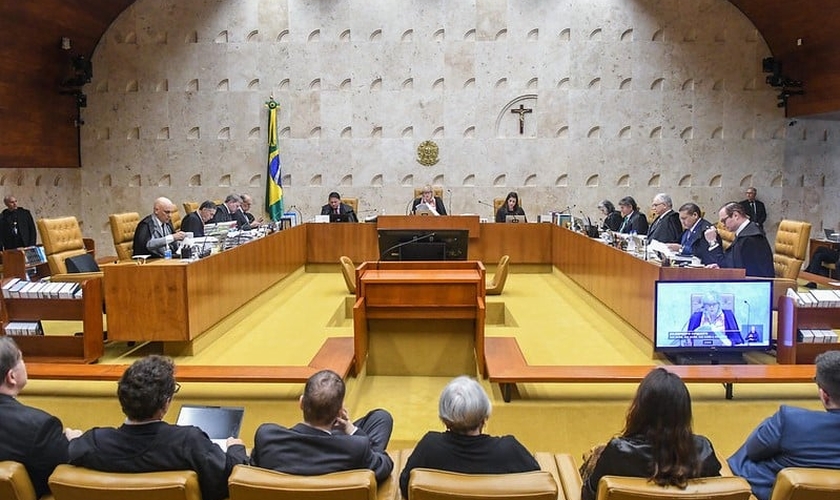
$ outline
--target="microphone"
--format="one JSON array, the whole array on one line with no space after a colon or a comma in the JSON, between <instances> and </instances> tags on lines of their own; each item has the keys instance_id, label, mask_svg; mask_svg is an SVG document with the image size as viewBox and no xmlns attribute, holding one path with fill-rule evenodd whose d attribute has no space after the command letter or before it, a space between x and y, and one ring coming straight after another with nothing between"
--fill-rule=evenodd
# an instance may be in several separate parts
<instances>
[{"instance_id":1,"label":"microphone","mask_svg":"<svg viewBox=\"0 0 840 500\"><path fill-rule=\"evenodd\" d=\"M573 204L572 205L568 205L566 208L556 213L560 214L567 213L571 214L571 209L575 208L577 206Z\"/></svg>"},{"instance_id":2,"label":"microphone","mask_svg":"<svg viewBox=\"0 0 840 500\"><path fill-rule=\"evenodd\" d=\"M448 199L447 204L449 204L450 213L453 209L452 204L451 199L452 201L452 193L451 189L447 188L446 190L448 195Z\"/></svg>"},{"instance_id":3,"label":"microphone","mask_svg":"<svg viewBox=\"0 0 840 500\"><path fill-rule=\"evenodd\" d=\"M379 260L383 260L386 255L404 246L415 243L428 238L431 242L437 233L433 232L424 235L418 236L413 237L411 240L398 243L392 246L381 252Z\"/></svg>"},{"instance_id":4,"label":"microphone","mask_svg":"<svg viewBox=\"0 0 840 500\"><path fill-rule=\"evenodd\" d=\"M480 200L477 200L477 203L489 207L493 209L495 209L494 205Z\"/></svg>"}]
</instances>

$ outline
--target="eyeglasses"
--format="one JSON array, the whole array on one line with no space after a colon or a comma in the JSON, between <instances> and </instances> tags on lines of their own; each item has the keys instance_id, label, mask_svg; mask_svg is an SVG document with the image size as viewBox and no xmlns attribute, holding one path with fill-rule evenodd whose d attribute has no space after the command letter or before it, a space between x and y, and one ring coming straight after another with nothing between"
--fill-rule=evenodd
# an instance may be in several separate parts
<instances>
[{"instance_id":1,"label":"eyeglasses","mask_svg":"<svg viewBox=\"0 0 840 500\"><path fill-rule=\"evenodd\" d=\"M720 223L723 224L725 224L726 223L728 219L732 217L731 215L728 215L720 219Z\"/></svg>"}]
</instances>

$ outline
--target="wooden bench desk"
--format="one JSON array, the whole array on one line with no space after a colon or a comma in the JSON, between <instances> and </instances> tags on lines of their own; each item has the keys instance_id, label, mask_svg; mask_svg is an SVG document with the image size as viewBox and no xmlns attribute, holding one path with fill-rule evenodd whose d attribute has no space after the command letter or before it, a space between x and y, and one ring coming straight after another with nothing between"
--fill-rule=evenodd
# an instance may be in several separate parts
<instances>
[{"instance_id":1,"label":"wooden bench desk","mask_svg":"<svg viewBox=\"0 0 840 500\"><path fill-rule=\"evenodd\" d=\"M490 382L499 384L505 402L510 402L512 391L517 383L638 383L656 366L650 365L529 365L514 337L486 337L485 342L485 355L488 378ZM724 386L726 399L733 399L733 383L807 383L813 381L815 369L813 365L662 365L669 371L677 374L687 383L720 383Z\"/></svg>"}]
</instances>

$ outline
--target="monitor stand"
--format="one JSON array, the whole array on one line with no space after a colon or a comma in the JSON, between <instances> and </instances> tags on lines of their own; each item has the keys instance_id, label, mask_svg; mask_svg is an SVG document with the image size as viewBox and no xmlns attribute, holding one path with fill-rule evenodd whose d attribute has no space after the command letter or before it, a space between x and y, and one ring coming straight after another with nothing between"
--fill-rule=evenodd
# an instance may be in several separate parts
<instances>
[{"instance_id":1,"label":"monitor stand","mask_svg":"<svg viewBox=\"0 0 840 500\"><path fill-rule=\"evenodd\" d=\"M728 365L747 364L741 352L728 352L724 353L718 352L709 352L707 353L692 353L668 354L667 356L674 364L681 365Z\"/></svg>"}]
</instances>

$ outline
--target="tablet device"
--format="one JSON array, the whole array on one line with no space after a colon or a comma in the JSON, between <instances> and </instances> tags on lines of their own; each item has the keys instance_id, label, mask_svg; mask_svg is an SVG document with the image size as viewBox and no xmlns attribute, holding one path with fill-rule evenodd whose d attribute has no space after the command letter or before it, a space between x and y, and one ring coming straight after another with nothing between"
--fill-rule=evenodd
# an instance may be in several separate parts
<instances>
[{"instance_id":1,"label":"tablet device","mask_svg":"<svg viewBox=\"0 0 840 500\"><path fill-rule=\"evenodd\" d=\"M244 413L244 407L238 407L194 405L184 404L180 409L176 423L178 425L192 425L200 428L209 436L211 440L226 451L226 438L233 437L238 438Z\"/></svg>"}]
</instances>

